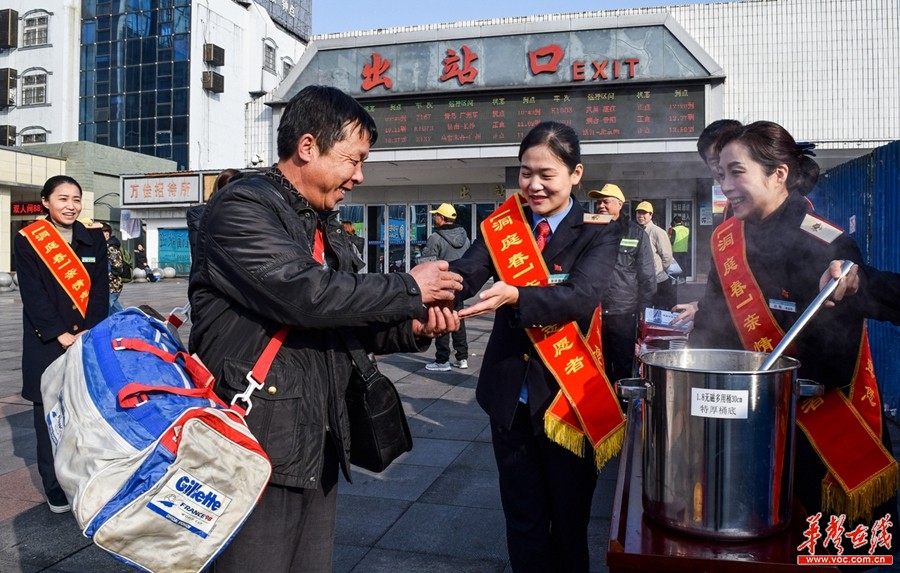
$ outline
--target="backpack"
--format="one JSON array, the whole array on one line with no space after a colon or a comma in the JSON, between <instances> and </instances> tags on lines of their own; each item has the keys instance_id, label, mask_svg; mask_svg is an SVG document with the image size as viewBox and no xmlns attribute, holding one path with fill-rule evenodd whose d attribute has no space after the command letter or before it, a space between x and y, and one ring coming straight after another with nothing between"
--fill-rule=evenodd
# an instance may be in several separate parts
<instances>
[{"instance_id":1,"label":"backpack","mask_svg":"<svg viewBox=\"0 0 900 573\"><path fill-rule=\"evenodd\" d=\"M112 275L123 278L132 278L132 268L130 264L122 258L122 266L118 268L114 267L111 267Z\"/></svg>"},{"instance_id":2,"label":"backpack","mask_svg":"<svg viewBox=\"0 0 900 573\"><path fill-rule=\"evenodd\" d=\"M257 503L271 475L271 465L264 451L245 425L242 410L225 405L212 391L213 377L197 359L188 355L176 336L161 321L131 307L106 319L80 337L42 376L42 392L58 481L69 498L76 521L86 537L123 562L150 572L201 571L227 546Z\"/></svg>"}]
</instances>

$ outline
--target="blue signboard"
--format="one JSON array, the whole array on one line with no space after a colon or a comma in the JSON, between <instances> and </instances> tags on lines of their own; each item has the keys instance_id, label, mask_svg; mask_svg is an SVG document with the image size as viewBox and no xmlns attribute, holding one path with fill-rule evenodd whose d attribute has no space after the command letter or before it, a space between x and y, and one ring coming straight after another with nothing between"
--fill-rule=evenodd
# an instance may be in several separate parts
<instances>
[{"instance_id":1,"label":"blue signboard","mask_svg":"<svg viewBox=\"0 0 900 573\"><path fill-rule=\"evenodd\" d=\"M187 229L159 229L159 268L171 267L175 268L177 275L182 276L189 275L191 264L190 248Z\"/></svg>"}]
</instances>

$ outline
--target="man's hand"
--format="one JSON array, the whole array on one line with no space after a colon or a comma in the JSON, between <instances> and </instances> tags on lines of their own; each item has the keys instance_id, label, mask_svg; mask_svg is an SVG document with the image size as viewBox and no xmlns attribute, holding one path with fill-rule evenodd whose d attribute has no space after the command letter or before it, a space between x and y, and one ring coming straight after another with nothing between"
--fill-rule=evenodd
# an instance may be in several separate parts
<instances>
[{"instance_id":1,"label":"man's hand","mask_svg":"<svg viewBox=\"0 0 900 573\"><path fill-rule=\"evenodd\" d=\"M413 320L413 332L416 337L425 337L434 338L441 335L459 330L460 326L460 319L457 313L451 308L436 305L427 307L422 317Z\"/></svg>"},{"instance_id":2,"label":"man's hand","mask_svg":"<svg viewBox=\"0 0 900 573\"><path fill-rule=\"evenodd\" d=\"M477 316L494 311L498 308L506 304L514 305L518 303L519 295L519 289L500 280L488 289L480 293L479 297L481 301L469 307L462 309L459 313L460 318L467 318Z\"/></svg>"},{"instance_id":3,"label":"man's hand","mask_svg":"<svg viewBox=\"0 0 900 573\"><path fill-rule=\"evenodd\" d=\"M841 269L844 260L833 260L827 269L820 278L819 288L821 291L832 278L840 280L832 295L824 304L827 307L834 307L836 302L840 301L846 296L853 296L858 292L860 285L860 281L858 273L859 269L859 265L854 265L848 273L846 277L840 279Z\"/></svg>"},{"instance_id":4,"label":"man's hand","mask_svg":"<svg viewBox=\"0 0 900 573\"><path fill-rule=\"evenodd\" d=\"M673 312L680 312L674 320L670 322L670 326L678 328L687 323L694 320L695 315L699 308L698 301L692 301L694 302L678 304L671 308Z\"/></svg>"},{"instance_id":5,"label":"man's hand","mask_svg":"<svg viewBox=\"0 0 900 573\"><path fill-rule=\"evenodd\" d=\"M421 293L423 303L427 305L434 302L445 301L453 301L456 291L462 290L462 279L461 275L449 271L449 264L444 260L417 264L409 273L414 279L418 285Z\"/></svg>"}]
</instances>

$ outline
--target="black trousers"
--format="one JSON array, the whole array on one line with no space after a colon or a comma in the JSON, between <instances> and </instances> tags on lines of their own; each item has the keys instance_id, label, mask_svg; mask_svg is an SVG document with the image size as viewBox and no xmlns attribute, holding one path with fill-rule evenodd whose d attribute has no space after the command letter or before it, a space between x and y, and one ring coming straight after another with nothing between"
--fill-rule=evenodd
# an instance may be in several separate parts
<instances>
[{"instance_id":1,"label":"black trousers","mask_svg":"<svg viewBox=\"0 0 900 573\"><path fill-rule=\"evenodd\" d=\"M635 354L635 347L637 336L637 318L635 313L625 314L602 314L602 341L605 370L610 382L614 383L619 380L632 377Z\"/></svg>"},{"instance_id":2,"label":"black trousers","mask_svg":"<svg viewBox=\"0 0 900 573\"><path fill-rule=\"evenodd\" d=\"M666 279L665 281L657 283L657 291L653 300L653 306L658 309L671 310L677 303L677 285L670 279Z\"/></svg>"},{"instance_id":3,"label":"black trousers","mask_svg":"<svg viewBox=\"0 0 900 573\"><path fill-rule=\"evenodd\" d=\"M255 509L231 543L212 564L209 573L331 573L337 503L338 460L333 441L329 437L326 441L323 471L318 489L305 489L269 484Z\"/></svg>"},{"instance_id":4,"label":"black trousers","mask_svg":"<svg viewBox=\"0 0 900 573\"><path fill-rule=\"evenodd\" d=\"M493 419L491 424L493 447L499 473L500 494L506 522L507 544L513 573L587 573L589 569L589 556L587 534L592 499L598 474L590 451L581 458L549 440L543 433L535 435L532 428L528 406L521 403L516 411L512 428L501 428Z\"/></svg>"},{"instance_id":5,"label":"black trousers","mask_svg":"<svg viewBox=\"0 0 900 573\"><path fill-rule=\"evenodd\" d=\"M67 497L57 480L54 464L54 460L51 441L47 424L45 418L43 403L35 402L33 406L33 421L37 439L37 458L38 470L41 477L46 498L52 505L61 506L68 504Z\"/></svg>"},{"instance_id":6,"label":"black trousers","mask_svg":"<svg viewBox=\"0 0 900 573\"><path fill-rule=\"evenodd\" d=\"M451 336L455 355L457 360L467 359L468 355L468 346L465 325L465 321L460 321L460 326L459 330L449 334L445 334L436 338L435 343L436 352L435 357L435 362L444 363L449 361L450 353L450 346ZM464 305L464 300L457 298L454 305L454 309L458 311L462 309Z\"/></svg>"}]
</instances>

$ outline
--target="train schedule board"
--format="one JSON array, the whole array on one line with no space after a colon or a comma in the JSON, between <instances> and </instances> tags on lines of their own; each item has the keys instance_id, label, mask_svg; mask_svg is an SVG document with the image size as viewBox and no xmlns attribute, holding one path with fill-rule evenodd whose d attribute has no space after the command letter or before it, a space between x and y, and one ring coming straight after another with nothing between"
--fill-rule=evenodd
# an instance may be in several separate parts
<instances>
[{"instance_id":1,"label":"train schedule board","mask_svg":"<svg viewBox=\"0 0 900 573\"><path fill-rule=\"evenodd\" d=\"M698 137L705 125L705 89L703 85L668 85L611 86L600 89L561 89L550 91L520 91L508 93L487 93L450 96L440 95L384 100L365 100L360 102L375 119L380 137L373 149L387 149L518 144L531 127L542 121L558 121L574 128L583 142L679 139Z\"/></svg>"}]
</instances>

